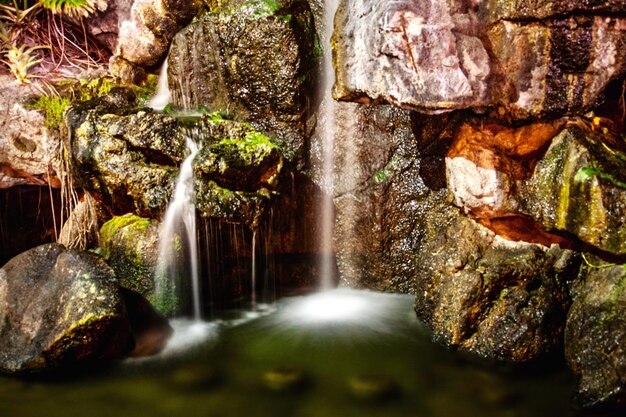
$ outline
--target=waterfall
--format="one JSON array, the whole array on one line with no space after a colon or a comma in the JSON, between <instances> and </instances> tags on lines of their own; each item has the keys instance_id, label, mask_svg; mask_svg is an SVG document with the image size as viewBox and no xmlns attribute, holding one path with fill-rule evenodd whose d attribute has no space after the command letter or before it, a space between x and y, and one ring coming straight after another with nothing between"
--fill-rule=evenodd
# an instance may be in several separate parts
<instances>
[{"instance_id":1,"label":"waterfall","mask_svg":"<svg viewBox=\"0 0 626 417\"><path fill-rule=\"evenodd\" d=\"M257 287L256 278L256 230L254 230L252 235L251 260L251 303L253 311L256 307L256 285Z\"/></svg>"},{"instance_id":2,"label":"waterfall","mask_svg":"<svg viewBox=\"0 0 626 417\"><path fill-rule=\"evenodd\" d=\"M324 17L322 38L323 50L323 62L321 86L323 97L319 116L322 129L321 133L322 155L322 172L323 182L322 187L326 195L323 199L320 210L321 250L321 259L319 267L320 275L320 289L325 290L334 287L335 277L333 246L334 210L333 200L334 190L334 158L335 122L335 103L332 97L332 87L335 81L334 69L332 63L332 53L330 45L333 31L334 16L338 6L338 0L326 0L324 10Z\"/></svg>"},{"instance_id":3,"label":"waterfall","mask_svg":"<svg viewBox=\"0 0 626 417\"><path fill-rule=\"evenodd\" d=\"M196 217L194 199L194 179L192 163L199 149L197 145L191 138L187 137L186 142L189 153L181 166L179 175L177 179L173 196L165 214L160 235L159 256L156 274L155 291L155 298L159 307L167 313L175 313L181 289L183 283L190 281L182 278L190 278L194 319L198 320L202 319L198 256L198 249L196 227Z\"/></svg>"},{"instance_id":4,"label":"waterfall","mask_svg":"<svg viewBox=\"0 0 626 417\"><path fill-rule=\"evenodd\" d=\"M166 58L161 68L157 85L157 89L155 95L148 101L147 106L153 109L160 111L164 109L171 101L171 93L169 89L168 80L168 59Z\"/></svg>"}]
</instances>

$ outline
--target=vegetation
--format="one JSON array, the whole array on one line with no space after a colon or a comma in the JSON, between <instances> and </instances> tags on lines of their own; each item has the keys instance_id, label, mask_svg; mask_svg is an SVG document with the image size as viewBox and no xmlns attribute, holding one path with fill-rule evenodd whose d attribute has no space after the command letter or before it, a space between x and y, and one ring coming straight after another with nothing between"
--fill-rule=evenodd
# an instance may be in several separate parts
<instances>
[{"instance_id":1,"label":"vegetation","mask_svg":"<svg viewBox=\"0 0 626 417\"><path fill-rule=\"evenodd\" d=\"M0 1L0 40L2 57L1 62L7 66L20 84L29 83L31 78L36 77L54 78L61 66L78 69L102 66L108 61L109 52L87 34L82 19L92 14L106 9L108 3L103 0L66 0L8 1Z\"/></svg>"}]
</instances>

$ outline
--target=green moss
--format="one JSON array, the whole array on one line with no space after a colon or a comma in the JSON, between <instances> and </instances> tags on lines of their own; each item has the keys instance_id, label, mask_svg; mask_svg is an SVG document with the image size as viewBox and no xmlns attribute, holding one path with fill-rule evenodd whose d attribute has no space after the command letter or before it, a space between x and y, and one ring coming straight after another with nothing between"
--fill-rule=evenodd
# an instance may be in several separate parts
<instances>
[{"instance_id":1,"label":"green moss","mask_svg":"<svg viewBox=\"0 0 626 417\"><path fill-rule=\"evenodd\" d=\"M150 220L131 214L126 214L126 215L114 217L103 225L100 230L100 236L103 243L102 254L105 259L108 259L110 255L110 244L115 235L122 229L132 224L133 229L139 232L145 231L151 224Z\"/></svg>"},{"instance_id":2,"label":"green moss","mask_svg":"<svg viewBox=\"0 0 626 417\"><path fill-rule=\"evenodd\" d=\"M575 176L575 181L580 182L588 180L593 177L597 177L610 183L619 188L626 190L626 183L622 182L617 179L612 175L603 171L599 168L586 166L579 169Z\"/></svg>"},{"instance_id":3,"label":"green moss","mask_svg":"<svg viewBox=\"0 0 626 417\"><path fill-rule=\"evenodd\" d=\"M29 106L34 109L43 110L45 114L45 124L48 129L58 129L61 124L65 110L70 105L70 99L66 97L55 97L42 96Z\"/></svg>"},{"instance_id":4,"label":"green moss","mask_svg":"<svg viewBox=\"0 0 626 417\"><path fill-rule=\"evenodd\" d=\"M157 294L149 295L147 298L148 300L158 311L167 316L172 316L178 313L180 308L180 300L177 294L176 286L172 283L165 288L160 290Z\"/></svg>"}]
</instances>

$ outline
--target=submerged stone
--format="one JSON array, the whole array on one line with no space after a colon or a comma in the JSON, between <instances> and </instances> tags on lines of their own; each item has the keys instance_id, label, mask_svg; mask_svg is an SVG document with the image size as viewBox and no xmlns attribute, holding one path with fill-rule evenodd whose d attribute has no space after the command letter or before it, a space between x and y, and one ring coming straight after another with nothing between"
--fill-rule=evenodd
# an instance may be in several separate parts
<instances>
[{"instance_id":1,"label":"submerged stone","mask_svg":"<svg viewBox=\"0 0 626 417\"><path fill-rule=\"evenodd\" d=\"M430 242L424 250L429 255L421 268L417 270L416 310L419 318L423 320L432 328L435 338L449 346L462 348L488 358L518 362L535 359L561 346L566 313L570 304L567 282L576 276L579 261L573 252L535 244L507 241L471 220L457 215L449 226L441 230L437 238Z\"/></svg>"},{"instance_id":2,"label":"submerged stone","mask_svg":"<svg viewBox=\"0 0 626 417\"><path fill-rule=\"evenodd\" d=\"M595 259L594 266L586 265L581 272L579 285L581 286L569 312L565 334L565 353L569 366L580 378L578 390L579 399L588 406L625 404L626 400L626 321L626 268L622 265L610 266Z\"/></svg>"},{"instance_id":3,"label":"submerged stone","mask_svg":"<svg viewBox=\"0 0 626 417\"><path fill-rule=\"evenodd\" d=\"M497 107L501 115L522 119L548 115L575 114L594 106L598 98L610 81L622 75L626 69L626 60L620 52L626 44L626 8L622 2L592 2L581 5L571 1L532 2L448 0L419 2L404 0L372 4L365 0L341 2L335 23L334 54L337 77L334 93L341 100L365 102L385 102L426 112L436 112L471 108L479 111ZM572 12L585 14L571 16Z\"/></svg>"},{"instance_id":4,"label":"submerged stone","mask_svg":"<svg viewBox=\"0 0 626 417\"><path fill-rule=\"evenodd\" d=\"M130 322L127 318L125 304L119 293L112 270L96 255L72 250L66 250L59 244L48 244L33 249L15 257L0 270L0 372L23 373L71 367L119 358L131 351L134 345Z\"/></svg>"}]
</instances>

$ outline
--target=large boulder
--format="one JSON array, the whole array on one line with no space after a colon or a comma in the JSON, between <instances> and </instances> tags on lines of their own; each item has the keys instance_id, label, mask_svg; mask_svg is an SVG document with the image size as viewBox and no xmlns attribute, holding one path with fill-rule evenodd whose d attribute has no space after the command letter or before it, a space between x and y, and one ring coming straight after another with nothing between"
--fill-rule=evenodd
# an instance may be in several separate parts
<instances>
[{"instance_id":1,"label":"large boulder","mask_svg":"<svg viewBox=\"0 0 626 417\"><path fill-rule=\"evenodd\" d=\"M304 151L304 133L315 66L314 48L315 38L313 19L307 1L298 0L259 1L258 0L226 2L195 21L177 34L173 41L168 60L168 76L174 106L190 110L203 107L213 111L227 112L240 120L245 120L265 132L276 136L288 159L301 158Z\"/></svg>"},{"instance_id":2,"label":"large boulder","mask_svg":"<svg viewBox=\"0 0 626 417\"><path fill-rule=\"evenodd\" d=\"M67 249L57 244L48 244L28 251L12 259L0 271L0 371L9 373L22 372L33 372L102 361L123 357L133 349L134 341L124 302L118 290L113 272L97 255Z\"/></svg>"},{"instance_id":3,"label":"large boulder","mask_svg":"<svg viewBox=\"0 0 626 417\"><path fill-rule=\"evenodd\" d=\"M593 264L585 265L581 273L573 304L568 314L565 335L565 353L569 366L580 378L578 390L579 398L586 406L626 404L626 270L623 265L612 266L603 263L597 259L592 258Z\"/></svg>"},{"instance_id":4,"label":"large boulder","mask_svg":"<svg viewBox=\"0 0 626 417\"><path fill-rule=\"evenodd\" d=\"M335 23L335 65L337 77L334 93L340 100L387 102L404 107L431 112L470 108L481 109L497 107L501 115L517 118L527 118L549 115L578 113L593 106L608 83L625 72L626 60L620 52L626 43L625 7L623 2L586 2L582 5L572 1L530 2L454 0L417 2L405 0L372 4L366 0L344 1L340 5ZM573 16L571 12L585 12Z\"/></svg>"},{"instance_id":5,"label":"large boulder","mask_svg":"<svg viewBox=\"0 0 626 417\"><path fill-rule=\"evenodd\" d=\"M432 328L435 338L448 346L461 348L488 358L518 362L535 359L561 346L566 314L570 304L567 283L575 278L580 262L573 252L554 246L549 248L541 245L505 240L472 220L457 214L451 214L450 226L439 231L438 236L427 244L424 250L426 258L416 273L416 309L418 316Z\"/></svg>"}]
</instances>

